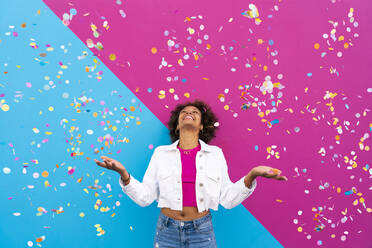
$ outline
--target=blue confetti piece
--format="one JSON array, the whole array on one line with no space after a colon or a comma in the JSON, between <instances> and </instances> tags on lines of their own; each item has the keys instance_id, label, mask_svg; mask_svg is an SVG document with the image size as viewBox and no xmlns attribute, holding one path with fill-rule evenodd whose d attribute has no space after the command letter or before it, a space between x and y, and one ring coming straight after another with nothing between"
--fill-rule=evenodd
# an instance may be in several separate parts
<instances>
[{"instance_id":1,"label":"blue confetti piece","mask_svg":"<svg viewBox=\"0 0 372 248\"><path fill-rule=\"evenodd\" d=\"M312 73L310 72L306 74L308 75L306 76L311 77L312 75Z\"/></svg>"},{"instance_id":2,"label":"blue confetti piece","mask_svg":"<svg viewBox=\"0 0 372 248\"><path fill-rule=\"evenodd\" d=\"M277 119L275 119L271 121L271 124L278 124L279 122L279 120Z\"/></svg>"},{"instance_id":3,"label":"blue confetti piece","mask_svg":"<svg viewBox=\"0 0 372 248\"><path fill-rule=\"evenodd\" d=\"M76 9L72 8L71 10L70 8L70 14L72 15L76 15L77 13Z\"/></svg>"},{"instance_id":4,"label":"blue confetti piece","mask_svg":"<svg viewBox=\"0 0 372 248\"><path fill-rule=\"evenodd\" d=\"M353 194L353 191L351 189L350 191L346 191L345 194L345 195L349 195Z\"/></svg>"}]
</instances>

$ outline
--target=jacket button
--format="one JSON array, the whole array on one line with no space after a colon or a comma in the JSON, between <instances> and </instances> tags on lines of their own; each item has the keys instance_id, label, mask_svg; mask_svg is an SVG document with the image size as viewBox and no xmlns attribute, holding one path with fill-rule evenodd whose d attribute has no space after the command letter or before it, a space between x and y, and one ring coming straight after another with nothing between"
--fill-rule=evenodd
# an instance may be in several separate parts
<instances>
[{"instance_id":1,"label":"jacket button","mask_svg":"<svg viewBox=\"0 0 372 248\"><path fill-rule=\"evenodd\" d=\"M217 180L221 179L219 178L221 177L217 177Z\"/></svg>"},{"instance_id":2,"label":"jacket button","mask_svg":"<svg viewBox=\"0 0 372 248\"><path fill-rule=\"evenodd\" d=\"M201 166L198 168L203 169L203 167Z\"/></svg>"},{"instance_id":3,"label":"jacket button","mask_svg":"<svg viewBox=\"0 0 372 248\"><path fill-rule=\"evenodd\" d=\"M177 199L180 200L180 198Z\"/></svg>"},{"instance_id":4,"label":"jacket button","mask_svg":"<svg viewBox=\"0 0 372 248\"><path fill-rule=\"evenodd\" d=\"M204 201L203 200L203 198L200 198L200 202Z\"/></svg>"},{"instance_id":5,"label":"jacket button","mask_svg":"<svg viewBox=\"0 0 372 248\"><path fill-rule=\"evenodd\" d=\"M202 187L203 185L203 183L200 183L199 186Z\"/></svg>"}]
</instances>

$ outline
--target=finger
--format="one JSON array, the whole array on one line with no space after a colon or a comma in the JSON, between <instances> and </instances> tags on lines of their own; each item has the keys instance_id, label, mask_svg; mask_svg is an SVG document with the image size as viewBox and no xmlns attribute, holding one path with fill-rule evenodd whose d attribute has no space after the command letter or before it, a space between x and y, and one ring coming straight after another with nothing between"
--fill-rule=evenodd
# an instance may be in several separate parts
<instances>
[{"instance_id":1,"label":"finger","mask_svg":"<svg viewBox=\"0 0 372 248\"><path fill-rule=\"evenodd\" d=\"M113 169L114 167L112 162L108 161L107 162L108 164L110 169Z\"/></svg>"},{"instance_id":2,"label":"finger","mask_svg":"<svg viewBox=\"0 0 372 248\"><path fill-rule=\"evenodd\" d=\"M104 160L105 164L106 164L106 168L111 169L112 166L108 160Z\"/></svg>"},{"instance_id":3,"label":"finger","mask_svg":"<svg viewBox=\"0 0 372 248\"><path fill-rule=\"evenodd\" d=\"M272 178L278 176L274 174L268 174L267 172L264 176L268 178Z\"/></svg>"},{"instance_id":4,"label":"finger","mask_svg":"<svg viewBox=\"0 0 372 248\"><path fill-rule=\"evenodd\" d=\"M114 159L110 158L106 156L101 156L101 158L108 161L113 162Z\"/></svg>"},{"instance_id":5,"label":"finger","mask_svg":"<svg viewBox=\"0 0 372 248\"><path fill-rule=\"evenodd\" d=\"M97 163L96 164L102 167L107 168L106 164L95 159L93 160Z\"/></svg>"},{"instance_id":6,"label":"finger","mask_svg":"<svg viewBox=\"0 0 372 248\"><path fill-rule=\"evenodd\" d=\"M283 176L279 176L275 179L280 180L284 180L288 181L287 177Z\"/></svg>"},{"instance_id":7,"label":"finger","mask_svg":"<svg viewBox=\"0 0 372 248\"><path fill-rule=\"evenodd\" d=\"M264 175L264 176L268 178L272 178L277 176L278 175L274 173L270 173L270 171L266 171Z\"/></svg>"}]
</instances>

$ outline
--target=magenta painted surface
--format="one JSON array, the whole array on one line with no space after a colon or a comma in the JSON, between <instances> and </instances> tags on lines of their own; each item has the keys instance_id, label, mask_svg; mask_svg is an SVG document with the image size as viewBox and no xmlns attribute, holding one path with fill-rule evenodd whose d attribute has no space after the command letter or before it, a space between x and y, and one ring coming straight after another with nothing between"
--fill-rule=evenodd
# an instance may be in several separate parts
<instances>
[{"instance_id":1,"label":"magenta painted surface","mask_svg":"<svg viewBox=\"0 0 372 248\"><path fill-rule=\"evenodd\" d=\"M318 0L314 1L236 1L229 3L225 1L121 1L89 1L45 0L46 4L61 18L73 8L77 10L68 27L85 43L89 39L103 44L104 50L92 49L97 55L146 106L166 125L170 110L179 102L188 100L183 93L190 93L190 99L201 98L210 104L220 119L220 131L213 143L223 148L228 163L231 180L236 181L253 167L262 164L280 168L290 181L284 182L258 178L257 190L243 204L284 247L312 247L320 245L326 247L372 247L372 239L369 233L372 229L371 206L371 137L371 95L370 82L372 5L365 1ZM249 9L250 2L256 4L261 22L258 26L253 19L240 14ZM284 88L273 87L272 93L263 94L260 88L268 75L274 83L280 83ZM323 34L329 34L334 27L330 21L338 22L335 33L337 41L327 38L323 38ZM252 106L246 110L240 109L244 103L253 102L266 102L259 108ZM94 38L90 23L96 24L99 37ZM180 48L168 48L167 43L171 38ZM163 59L174 66L159 68ZM239 85L248 85L244 99ZM274 154L268 157L267 147L275 146ZM348 15L350 8L354 8L352 24ZM159 99L159 90L165 90L165 99ZM338 94L325 100L327 91ZM261 111L270 111L263 118L257 114ZM191 35L187 27L195 28L195 33ZM109 54L116 54L116 60L110 60ZM271 112L273 100L277 111ZM324 226L321 231L316 231L317 225ZM154 47L158 50L154 55L150 50ZM184 67L177 64L181 57ZM121 8L126 13L124 18L120 13ZM219 98L219 94L224 94L224 102ZM107 19L109 28L102 26ZM178 76L178 80L167 81L167 77L174 79ZM186 17L197 17L187 22ZM196 61L193 52L200 56ZM188 53L191 59L182 58ZM202 44L197 43L198 38L203 40ZM313 47L319 42L319 50ZM204 40L204 35L208 35L208 40ZM200 31L201 23L205 28ZM350 45L345 48L345 41Z\"/></svg>"}]
</instances>

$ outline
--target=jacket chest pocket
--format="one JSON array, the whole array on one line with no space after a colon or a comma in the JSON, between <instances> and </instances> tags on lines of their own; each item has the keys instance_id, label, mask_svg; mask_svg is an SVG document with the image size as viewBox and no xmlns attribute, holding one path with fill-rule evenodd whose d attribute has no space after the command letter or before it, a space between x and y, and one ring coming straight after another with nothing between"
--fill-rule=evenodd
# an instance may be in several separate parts
<instances>
[{"instance_id":1,"label":"jacket chest pocket","mask_svg":"<svg viewBox=\"0 0 372 248\"><path fill-rule=\"evenodd\" d=\"M158 175L158 180L160 197L163 198L167 198L167 195L169 198L169 194L172 193L172 188L174 184L173 185L174 178L173 171L169 169L160 169Z\"/></svg>"},{"instance_id":2,"label":"jacket chest pocket","mask_svg":"<svg viewBox=\"0 0 372 248\"><path fill-rule=\"evenodd\" d=\"M218 198L219 196L221 184L221 176L220 171L212 166L208 166L206 172L205 173L206 182L205 180L206 185L206 189L207 193L211 195L212 197L216 197Z\"/></svg>"}]
</instances>

